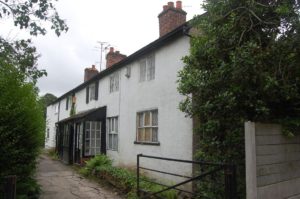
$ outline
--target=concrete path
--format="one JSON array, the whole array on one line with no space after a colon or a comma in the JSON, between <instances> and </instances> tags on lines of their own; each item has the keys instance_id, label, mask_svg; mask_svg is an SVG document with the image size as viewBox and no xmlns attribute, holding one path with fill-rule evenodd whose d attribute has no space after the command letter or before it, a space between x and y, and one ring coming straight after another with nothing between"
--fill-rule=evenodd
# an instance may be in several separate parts
<instances>
[{"instance_id":1,"label":"concrete path","mask_svg":"<svg viewBox=\"0 0 300 199\"><path fill-rule=\"evenodd\" d=\"M104 199L122 199L116 192L112 190L108 190L108 188L95 182L91 182L91 181L82 177L78 174L71 168L65 165L59 161L51 160L47 155L41 155L38 161L38 167L36 177L39 183L42 187L41 199Z\"/></svg>"}]
</instances>

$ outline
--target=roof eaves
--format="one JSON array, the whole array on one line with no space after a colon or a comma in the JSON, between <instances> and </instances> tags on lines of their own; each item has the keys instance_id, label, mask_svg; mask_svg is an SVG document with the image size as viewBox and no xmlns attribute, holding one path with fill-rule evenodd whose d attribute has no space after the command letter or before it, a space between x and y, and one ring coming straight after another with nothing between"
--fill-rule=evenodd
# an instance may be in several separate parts
<instances>
[{"instance_id":1,"label":"roof eaves","mask_svg":"<svg viewBox=\"0 0 300 199\"><path fill-rule=\"evenodd\" d=\"M135 60L139 57L147 53L148 52L153 50L161 46L170 41L177 36L181 36L185 35L185 31L190 28L190 24L189 21L183 24L172 31L152 42L137 51L125 58L119 62L104 70L100 72L88 81L84 82L76 87L72 89L56 99L55 101L48 105L52 105L58 102L67 96L79 90L94 81L98 80L107 75L119 69L123 66L130 63Z\"/></svg>"}]
</instances>

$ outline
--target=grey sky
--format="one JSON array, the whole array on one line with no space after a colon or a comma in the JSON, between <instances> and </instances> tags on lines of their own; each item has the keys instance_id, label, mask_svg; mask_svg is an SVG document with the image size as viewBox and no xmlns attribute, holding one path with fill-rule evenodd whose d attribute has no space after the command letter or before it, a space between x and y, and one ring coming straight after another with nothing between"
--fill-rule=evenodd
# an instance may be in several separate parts
<instances>
[{"instance_id":1,"label":"grey sky","mask_svg":"<svg viewBox=\"0 0 300 199\"><path fill-rule=\"evenodd\" d=\"M59 96L83 82L83 73L85 68L95 64L99 70L100 50L94 49L97 45L97 41L106 41L123 54L130 55L144 46L158 38L159 33L157 16L162 10L163 6L169 1L155 0L75 0L60 0L56 4L60 17L65 19L70 29L67 33L57 37L50 30L46 36L40 36L33 38L34 43L38 51L43 56L38 60L39 68L47 70L49 76L41 78L38 82L38 86L40 89L40 94L50 93ZM0 26L6 28L0 30L0 34L11 39L29 37L28 34L22 32L12 27L11 23L1 21ZM183 9L188 13L187 20L191 19L194 15L202 13L201 6L202 0L182 0L183 4Z\"/></svg>"}]
</instances>

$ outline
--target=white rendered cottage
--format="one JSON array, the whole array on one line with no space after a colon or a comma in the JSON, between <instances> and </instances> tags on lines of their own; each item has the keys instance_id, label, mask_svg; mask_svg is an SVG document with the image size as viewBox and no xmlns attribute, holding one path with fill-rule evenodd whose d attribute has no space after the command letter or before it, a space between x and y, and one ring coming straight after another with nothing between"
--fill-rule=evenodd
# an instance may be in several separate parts
<instances>
[{"instance_id":1,"label":"white rendered cottage","mask_svg":"<svg viewBox=\"0 0 300 199\"><path fill-rule=\"evenodd\" d=\"M193 155L193 123L191 118L185 117L184 113L179 110L179 102L184 98L177 91L177 86L178 73L183 67L182 57L189 53L190 39L185 33L189 28L186 22L186 14L182 9L181 2L177 1L175 7L173 2L168 3L159 15L160 31L160 37L151 43L127 57L111 48L107 56L107 68L99 73L94 67L85 70L85 82L60 97L53 103L47 107L47 117L46 148L56 147L62 160L68 163L82 163L82 160L101 153L107 154L114 162L116 166L136 167L136 154L141 154L191 160ZM175 172L179 171L188 175L192 173L192 165L166 163L158 165L155 161L148 161L147 164Z\"/></svg>"}]
</instances>

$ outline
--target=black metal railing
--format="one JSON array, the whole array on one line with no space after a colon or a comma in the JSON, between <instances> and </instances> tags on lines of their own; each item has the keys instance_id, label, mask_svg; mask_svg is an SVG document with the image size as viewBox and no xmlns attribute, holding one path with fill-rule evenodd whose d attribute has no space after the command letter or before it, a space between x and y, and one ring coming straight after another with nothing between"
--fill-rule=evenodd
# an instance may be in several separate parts
<instances>
[{"instance_id":1,"label":"black metal railing","mask_svg":"<svg viewBox=\"0 0 300 199\"><path fill-rule=\"evenodd\" d=\"M137 195L141 198L162 198L162 194L170 190L175 190L179 194L184 195L185 198L212 198L233 199L237 199L236 186L236 166L231 164L213 163L202 161L194 161L160 157L138 154L137 157ZM159 161L167 161L177 163L183 163L192 164L194 169L198 171L194 171L192 176L185 175L146 167L141 165L141 158L150 159L155 159ZM170 185L165 184L146 178L141 177L141 170L148 172L153 172L159 174L180 177L178 178L185 179L176 184ZM154 192L150 192L142 189L140 185L142 181L159 185L163 188L158 191ZM187 185L188 183L191 185L192 182L192 188L188 189L182 188L182 185Z\"/></svg>"},{"instance_id":2,"label":"black metal railing","mask_svg":"<svg viewBox=\"0 0 300 199\"><path fill-rule=\"evenodd\" d=\"M9 175L11 176L6 176L2 178L0 178L1 179L0 186L0 191L1 193L0 198L9 199L15 199L16 197L16 185L17 177L14 175Z\"/></svg>"}]
</instances>

